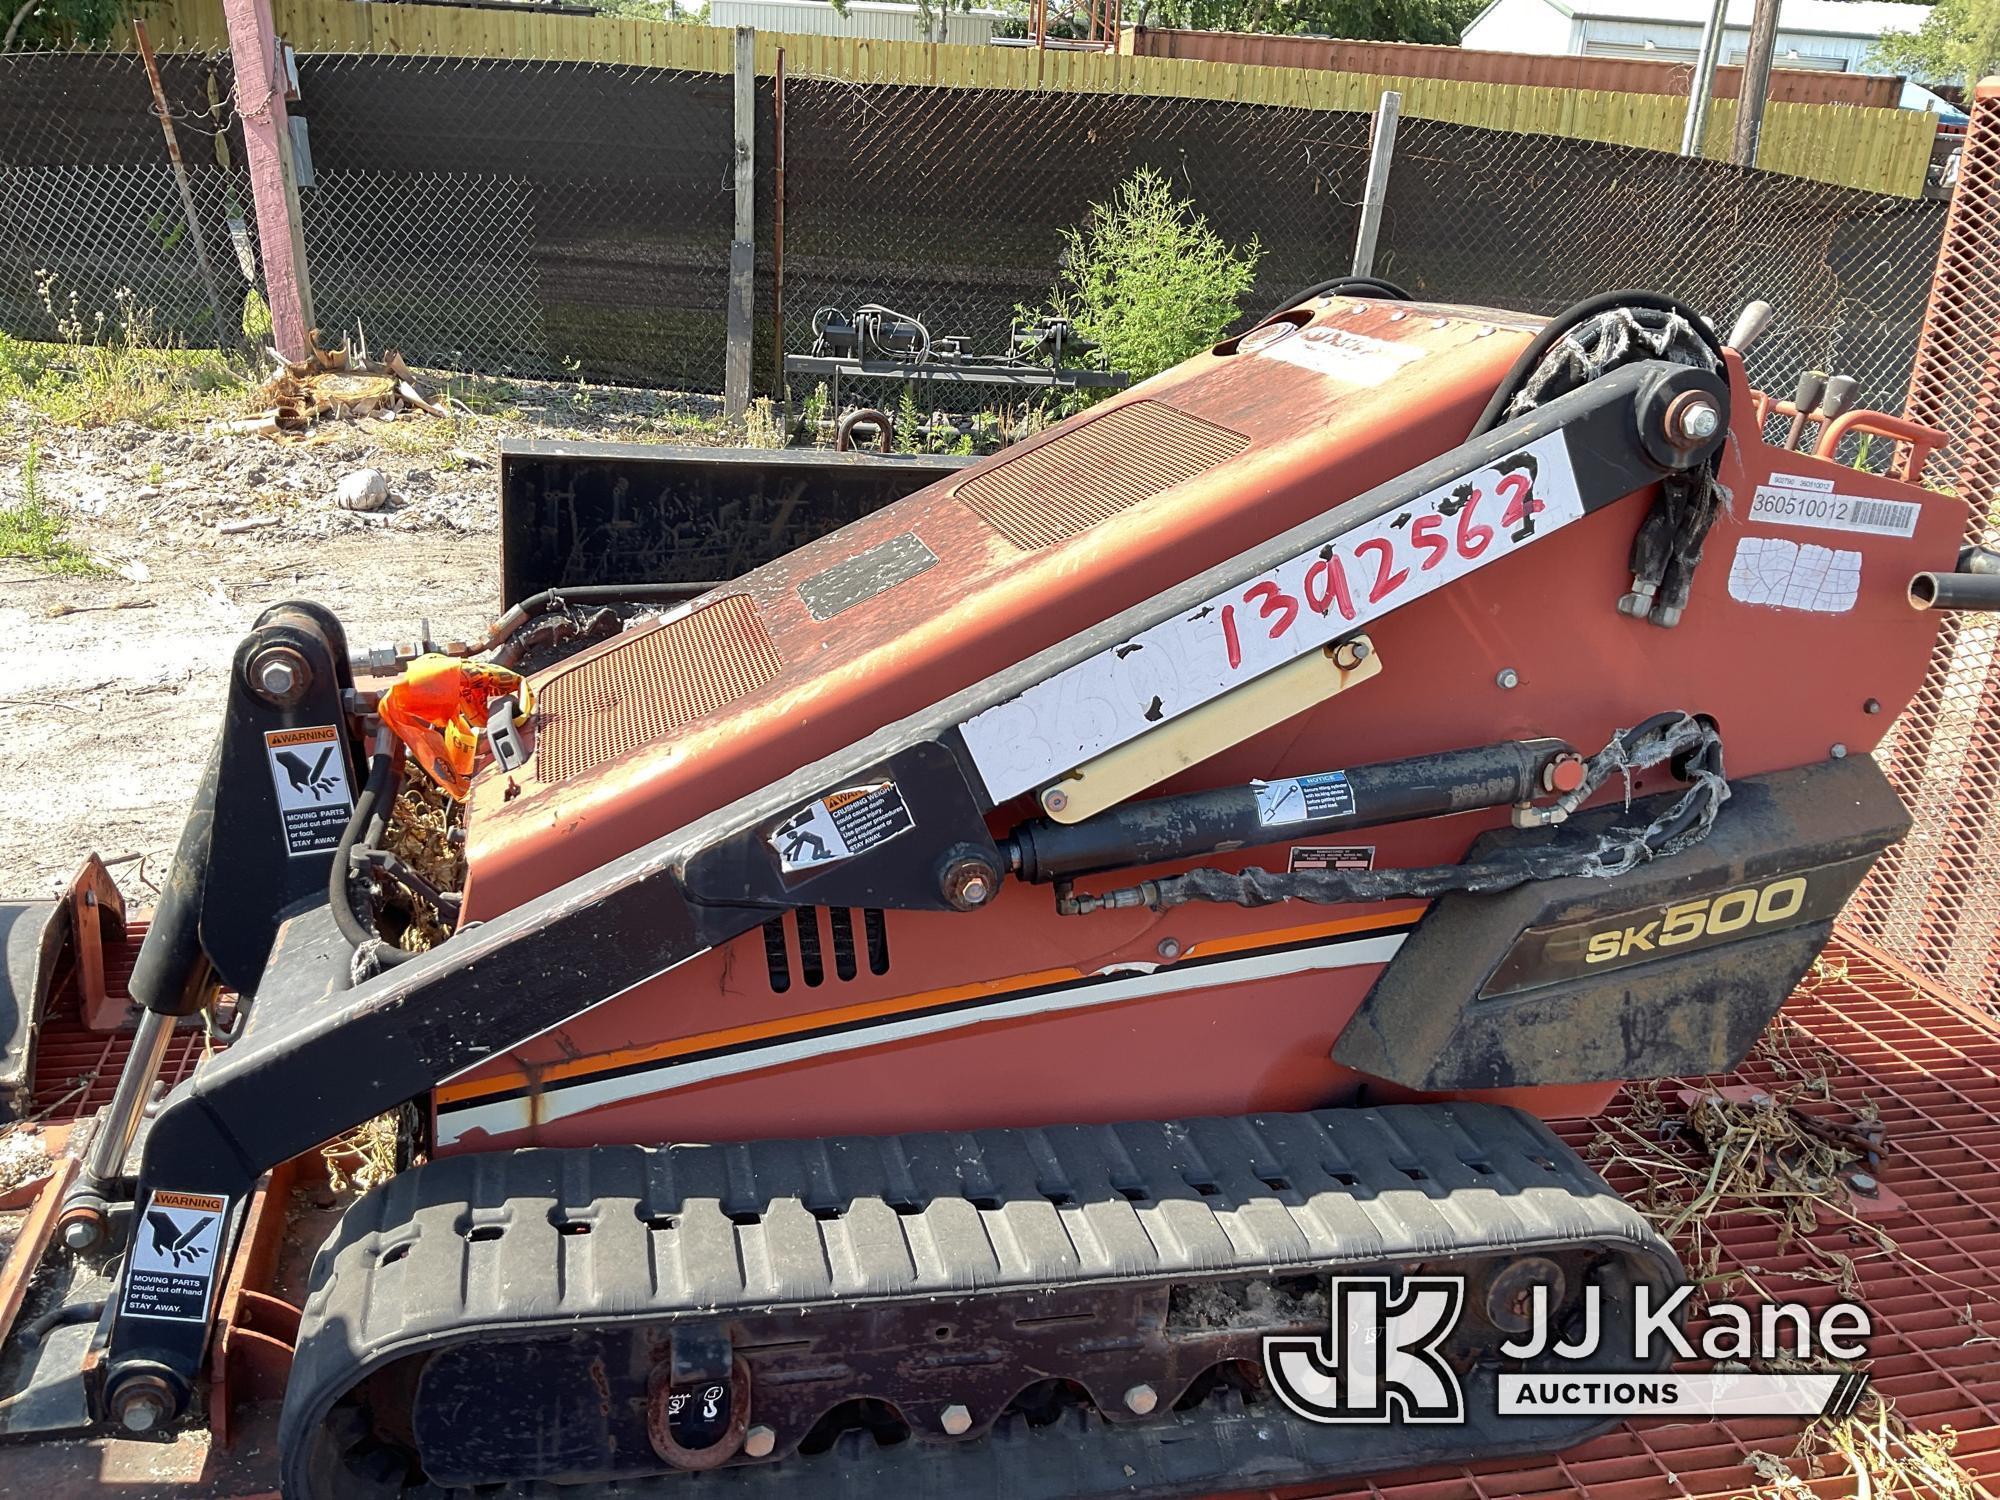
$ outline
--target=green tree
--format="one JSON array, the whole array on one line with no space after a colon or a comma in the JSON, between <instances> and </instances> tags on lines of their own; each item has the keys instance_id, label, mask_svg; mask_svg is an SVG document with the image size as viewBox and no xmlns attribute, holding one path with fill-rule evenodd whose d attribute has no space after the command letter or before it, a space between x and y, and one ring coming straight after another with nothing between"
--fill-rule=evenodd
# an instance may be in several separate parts
<instances>
[{"instance_id":1,"label":"green tree","mask_svg":"<svg viewBox=\"0 0 2000 1500\"><path fill-rule=\"evenodd\" d=\"M0 0L0 15L8 18L4 30L0 30L0 52L25 47L85 45L105 41L125 13L124 0Z\"/></svg>"},{"instance_id":2,"label":"green tree","mask_svg":"<svg viewBox=\"0 0 2000 1500\"><path fill-rule=\"evenodd\" d=\"M1132 17L1141 25L1280 34L1307 34L1346 38L1456 45L1466 24L1482 9L1483 0L1139 0ZM1989 5L1994 0L1972 0Z\"/></svg>"},{"instance_id":3,"label":"green tree","mask_svg":"<svg viewBox=\"0 0 2000 1500\"><path fill-rule=\"evenodd\" d=\"M1071 318L1081 336L1097 342L1110 367L1143 378L1164 370L1214 343L1241 312L1240 299L1251 287L1262 249L1254 238L1246 246L1233 247L1212 229L1190 200L1176 199L1166 178L1150 167L1142 167L1118 186L1112 202L1093 204L1087 224L1063 231L1063 264L1046 310ZM1023 322L1033 319L1037 310L1022 308Z\"/></svg>"},{"instance_id":4,"label":"green tree","mask_svg":"<svg viewBox=\"0 0 2000 1500\"><path fill-rule=\"evenodd\" d=\"M1886 34L1872 53L1872 63L1934 82L1959 82L1969 86L1990 75L2000 72L2000 0L1937 0L1919 30Z\"/></svg>"}]
</instances>

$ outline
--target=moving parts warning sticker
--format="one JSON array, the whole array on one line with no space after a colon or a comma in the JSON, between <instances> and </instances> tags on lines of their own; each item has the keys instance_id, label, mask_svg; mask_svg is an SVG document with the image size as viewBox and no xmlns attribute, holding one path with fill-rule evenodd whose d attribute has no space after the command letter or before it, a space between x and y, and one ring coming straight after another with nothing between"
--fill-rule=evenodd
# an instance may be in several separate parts
<instances>
[{"instance_id":1,"label":"moving parts warning sticker","mask_svg":"<svg viewBox=\"0 0 2000 1500\"><path fill-rule=\"evenodd\" d=\"M352 796L336 730L332 725L266 732L264 737L288 853L294 857L336 848L352 808Z\"/></svg>"},{"instance_id":2,"label":"moving parts warning sticker","mask_svg":"<svg viewBox=\"0 0 2000 1500\"><path fill-rule=\"evenodd\" d=\"M126 1315L176 1321L204 1322L215 1276L227 1199L219 1196L155 1190L132 1230L124 1305Z\"/></svg>"},{"instance_id":3,"label":"moving parts warning sticker","mask_svg":"<svg viewBox=\"0 0 2000 1500\"><path fill-rule=\"evenodd\" d=\"M808 871L867 852L914 828L913 819L895 782L885 780L832 792L785 820L768 838L784 874Z\"/></svg>"}]
</instances>

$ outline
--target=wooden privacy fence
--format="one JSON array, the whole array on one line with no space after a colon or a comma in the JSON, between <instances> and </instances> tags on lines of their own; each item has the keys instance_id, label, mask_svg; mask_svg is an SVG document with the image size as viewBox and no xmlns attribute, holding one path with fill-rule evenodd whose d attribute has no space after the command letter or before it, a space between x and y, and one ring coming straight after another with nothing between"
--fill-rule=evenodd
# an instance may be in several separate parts
<instances>
[{"instance_id":1,"label":"wooden privacy fence","mask_svg":"<svg viewBox=\"0 0 2000 1500\"><path fill-rule=\"evenodd\" d=\"M1666 150L1678 146L1686 102L1670 95L1623 93L1107 54L758 33L756 71L769 75L782 47L787 74L867 83L1195 98L1332 111L1370 111L1385 88L1402 92L1404 117ZM664 68L728 74L734 65L730 31L690 24L415 4L362 4L349 0L273 0L278 33L300 53L523 59ZM1766 111L1760 167L1880 193L1920 197L1935 135L1935 117L1920 111L1772 102ZM159 0L137 7L160 49L213 50L228 47L221 0ZM1736 101L1717 98L1709 114L1706 155L1725 160L1735 125ZM130 46L129 29L121 28L116 43Z\"/></svg>"}]
</instances>

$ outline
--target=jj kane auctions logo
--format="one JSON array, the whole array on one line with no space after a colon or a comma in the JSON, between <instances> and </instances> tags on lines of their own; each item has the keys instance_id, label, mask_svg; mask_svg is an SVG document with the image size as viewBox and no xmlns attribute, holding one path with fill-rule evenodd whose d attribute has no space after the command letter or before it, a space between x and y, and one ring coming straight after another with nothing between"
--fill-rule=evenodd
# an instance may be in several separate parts
<instances>
[{"instance_id":1,"label":"jj kane auctions logo","mask_svg":"<svg viewBox=\"0 0 2000 1500\"><path fill-rule=\"evenodd\" d=\"M1742 1364L1864 1358L1871 1325L1866 1308L1843 1302L1819 1309L1779 1302L1753 1310L1725 1303L1711 1308L1700 1339L1690 1339L1680 1325L1693 1288L1658 1293L1642 1283L1632 1296L1629 1340L1607 1337L1603 1290L1587 1285L1576 1307L1552 1312L1548 1285L1532 1287L1527 1329L1497 1346L1502 1357L1531 1367L1497 1372L1491 1391L1498 1415L1570 1414L1732 1416L1846 1415L1866 1390L1867 1376L1841 1370L1768 1372L1740 1368ZM1466 1393L1452 1355L1452 1341L1469 1302L1463 1277L1334 1278L1329 1289L1329 1328L1324 1336L1271 1335L1262 1342L1265 1368L1273 1389L1291 1412L1316 1423L1461 1423L1467 1420ZM1702 1373L1663 1371L1664 1363L1705 1359L1734 1367Z\"/></svg>"}]
</instances>

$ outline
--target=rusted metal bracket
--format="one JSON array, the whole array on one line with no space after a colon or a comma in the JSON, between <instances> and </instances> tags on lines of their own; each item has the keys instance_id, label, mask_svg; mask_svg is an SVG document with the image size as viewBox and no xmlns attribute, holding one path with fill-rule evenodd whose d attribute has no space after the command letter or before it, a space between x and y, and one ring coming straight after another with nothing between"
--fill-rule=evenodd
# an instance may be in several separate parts
<instances>
[{"instance_id":1,"label":"rusted metal bracket","mask_svg":"<svg viewBox=\"0 0 2000 1500\"><path fill-rule=\"evenodd\" d=\"M125 937L126 921L123 896L99 857L93 853L87 857L65 896L71 928L71 947L75 957L80 1018L88 1030L112 1031L127 1023L131 1004L128 997L108 993L105 960L106 948Z\"/></svg>"}]
</instances>

